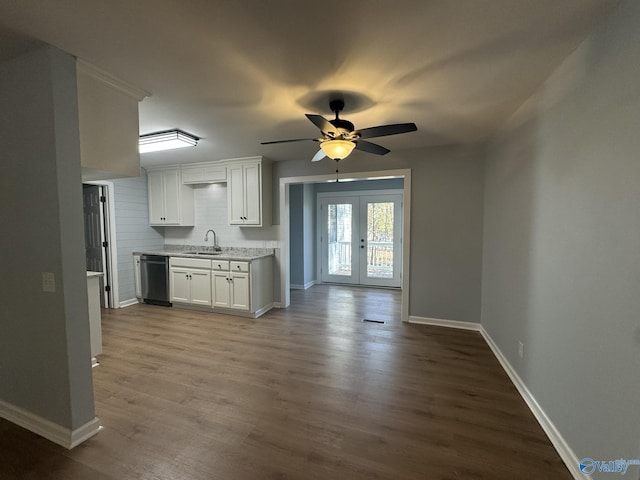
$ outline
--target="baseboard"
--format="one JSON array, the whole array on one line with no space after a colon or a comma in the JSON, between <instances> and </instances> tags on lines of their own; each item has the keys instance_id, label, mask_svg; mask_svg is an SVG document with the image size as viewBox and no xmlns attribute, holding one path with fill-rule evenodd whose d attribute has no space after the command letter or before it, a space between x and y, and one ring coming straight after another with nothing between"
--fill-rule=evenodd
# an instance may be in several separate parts
<instances>
[{"instance_id":1,"label":"baseboard","mask_svg":"<svg viewBox=\"0 0 640 480\"><path fill-rule=\"evenodd\" d=\"M429 325L461 329L477 331L481 331L481 324L473 322L468 322L453 320L439 319L424 317L413 316L409 316L409 323Z\"/></svg>"},{"instance_id":2,"label":"baseboard","mask_svg":"<svg viewBox=\"0 0 640 480\"><path fill-rule=\"evenodd\" d=\"M582 473L579 468L580 461L575 453L534 397L520 377L485 329L481 327L480 332L490 348L525 402L546 434L568 469L575 480L587 480L590 478Z\"/></svg>"},{"instance_id":3,"label":"baseboard","mask_svg":"<svg viewBox=\"0 0 640 480\"><path fill-rule=\"evenodd\" d=\"M283 306L282 302L273 302L273 308L283 308Z\"/></svg>"},{"instance_id":4,"label":"baseboard","mask_svg":"<svg viewBox=\"0 0 640 480\"><path fill-rule=\"evenodd\" d=\"M308 282L303 285L297 284L290 284L290 289L306 290L307 289L313 286L318 283L317 280L313 280L309 282Z\"/></svg>"},{"instance_id":5,"label":"baseboard","mask_svg":"<svg viewBox=\"0 0 640 480\"><path fill-rule=\"evenodd\" d=\"M82 426L76 429L71 432L71 440L70 444L67 448L71 449L77 446L98 433L102 428L99 420L96 416L94 419L86 423Z\"/></svg>"},{"instance_id":6,"label":"baseboard","mask_svg":"<svg viewBox=\"0 0 640 480\"><path fill-rule=\"evenodd\" d=\"M520 377L485 329L478 323L456 321L413 316L409 316L409 323L432 325L453 328L479 331L525 402L558 453L571 474L574 480L589 480L589 477L582 473L579 468L580 461L575 453L534 397Z\"/></svg>"},{"instance_id":7,"label":"baseboard","mask_svg":"<svg viewBox=\"0 0 640 480\"><path fill-rule=\"evenodd\" d=\"M138 299L136 298L135 298L119 302L119 308L123 308L134 305L140 303Z\"/></svg>"},{"instance_id":8,"label":"baseboard","mask_svg":"<svg viewBox=\"0 0 640 480\"><path fill-rule=\"evenodd\" d=\"M77 429L73 430L61 426L21 408L0 400L0 416L15 424L47 439L67 449L71 449L83 442L97 433L100 429L99 420L97 417Z\"/></svg>"}]
</instances>

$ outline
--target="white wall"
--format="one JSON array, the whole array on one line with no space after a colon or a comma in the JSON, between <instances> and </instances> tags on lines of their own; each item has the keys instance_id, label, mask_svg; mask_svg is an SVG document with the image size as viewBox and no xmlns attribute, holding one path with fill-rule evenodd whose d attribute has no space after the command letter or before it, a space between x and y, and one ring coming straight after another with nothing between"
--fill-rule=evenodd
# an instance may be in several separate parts
<instances>
[{"instance_id":1,"label":"white wall","mask_svg":"<svg viewBox=\"0 0 640 480\"><path fill-rule=\"evenodd\" d=\"M92 421L95 417L91 368L82 207L82 196L75 63L75 58L52 47L46 47L0 65L0 156L0 217L2 221L0 248L2 271L0 278L0 414L5 415L15 409L25 412L33 422L50 421L69 435L71 431ZM53 272L56 282L56 293L43 292L42 272Z\"/></svg>"},{"instance_id":2,"label":"white wall","mask_svg":"<svg viewBox=\"0 0 640 480\"><path fill-rule=\"evenodd\" d=\"M121 303L135 299L135 288L133 260L132 255L134 251L155 250L161 250L164 246L164 238L160 229L149 226L147 177L144 169L140 177L113 180L114 187L116 236L115 240L117 247L118 282L119 298Z\"/></svg>"},{"instance_id":3,"label":"white wall","mask_svg":"<svg viewBox=\"0 0 640 480\"><path fill-rule=\"evenodd\" d=\"M640 458L640 288L640 132L640 1L623 1L618 9L576 50L517 114L490 148L486 170L482 310L482 323L577 456L603 460ZM517 341L524 341L524 359L517 357ZM611 474L595 474L591 478L611 478ZM638 478L638 467L627 478Z\"/></svg>"},{"instance_id":4,"label":"white wall","mask_svg":"<svg viewBox=\"0 0 640 480\"><path fill-rule=\"evenodd\" d=\"M267 248L279 248L278 233L278 228L273 226L258 228L231 226L227 225L227 183L222 184L194 185L195 227L158 227L159 231L164 231L165 244L184 245L205 245L204 238L208 229L214 229L218 237L219 246ZM213 245L213 238L210 233L208 245Z\"/></svg>"}]
</instances>

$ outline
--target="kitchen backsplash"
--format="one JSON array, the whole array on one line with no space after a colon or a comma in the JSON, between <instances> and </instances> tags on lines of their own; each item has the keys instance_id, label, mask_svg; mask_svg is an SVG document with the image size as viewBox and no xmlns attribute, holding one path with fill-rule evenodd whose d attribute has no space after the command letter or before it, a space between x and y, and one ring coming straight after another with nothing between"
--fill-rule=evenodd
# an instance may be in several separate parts
<instances>
[{"instance_id":1,"label":"kitchen backsplash","mask_svg":"<svg viewBox=\"0 0 640 480\"><path fill-rule=\"evenodd\" d=\"M223 247L264 248L280 248L279 226L262 227L258 228L230 226L227 223L227 184L194 185L195 227L159 227L159 231L164 231L164 245L213 245L213 237L210 233L208 242L204 242L206 231L212 228L216 232L219 245Z\"/></svg>"}]
</instances>

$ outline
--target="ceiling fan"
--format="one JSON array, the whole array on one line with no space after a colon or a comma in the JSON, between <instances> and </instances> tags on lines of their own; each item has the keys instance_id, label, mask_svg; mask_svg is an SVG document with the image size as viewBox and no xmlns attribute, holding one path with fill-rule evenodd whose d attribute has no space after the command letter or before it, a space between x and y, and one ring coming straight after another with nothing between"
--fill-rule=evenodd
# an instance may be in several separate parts
<instances>
[{"instance_id":1,"label":"ceiling fan","mask_svg":"<svg viewBox=\"0 0 640 480\"><path fill-rule=\"evenodd\" d=\"M344 101L340 99L333 99L329 104L331 111L335 113L335 119L329 120L318 114L306 114L307 118L321 130L322 138L308 138L261 142L262 145L303 141L314 141L319 143L321 148L310 161L315 162L322 160L325 156L337 161L344 159L355 149L365 152L380 155L388 154L390 150L377 144L363 140L365 139L393 135L415 131L418 127L413 123L405 123L384 125L356 130L352 122L339 118L339 114L344 108Z\"/></svg>"}]
</instances>

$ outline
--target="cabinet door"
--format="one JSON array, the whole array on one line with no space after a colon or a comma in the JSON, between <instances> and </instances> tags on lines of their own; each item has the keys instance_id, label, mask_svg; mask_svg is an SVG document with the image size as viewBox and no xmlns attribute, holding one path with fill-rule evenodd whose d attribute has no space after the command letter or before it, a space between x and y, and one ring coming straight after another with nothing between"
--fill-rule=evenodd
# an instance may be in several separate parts
<instances>
[{"instance_id":1,"label":"cabinet door","mask_svg":"<svg viewBox=\"0 0 640 480\"><path fill-rule=\"evenodd\" d=\"M212 303L214 307L229 307L230 292L229 271L218 272L214 271L212 274Z\"/></svg>"},{"instance_id":2,"label":"cabinet door","mask_svg":"<svg viewBox=\"0 0 640 480\"><path fill-rule=\"evenodd\" d=\"M244 224L249 225L261 225L261 213L262 209L261 202L262 195L261 190L260 165L256 164L254 165L246 165L244 168L244 187L245 193L244 197L245 203L245 219Z\"/></svg>"},{"instance_id":3,"label":"cabinet door","mask_svg":"<svg viewBox=\"0 0 640 480\"><path fill-rule=\"evenodd\" d=\"M135 254L134 259L134 274L135 296L138 298L142 298L141 278L140 273L140 256Z\"/></svg>"},{"instance_id":4,"label":"cabinet door","mask_svg":"<svg viewBox=\"0 0 640 480\"><path fill-rule=\"evenodd\" d=\"M211 301L212 290L211 287L211 272L208 270L190 270L190 284L191 304L211 306Z\"/></svg>"},{"instance_id":5,"label":"cabinet door","mask_svg":"<svg viewBox=\"0 0 640 480\"><path fill-rule=\"evenodd\" d=\"M227 175L228 183L227 187L228 191L228 223L231 225L240 225L244 223L245 212L244 203L245 191L244 193L243 168L242 164L241 165L228 167Z\"/></svg>"},{"instance_id":6,"label":"cabinet door","mask_svg":"<svg viewBox=\"0 0 640 480\"><path fill-rule=\"evenodd\" d=\"M230 307L241 310L250 310L249 273L235 273L231 272L231 299Z\"/></svg>"},{"instance_id":7,"label":"cabinet door","mask_svg":"<svg viewBox=\"0 0 640 480\"><path fill-rule=\"evenodd\" d=\"M189 271L185 269L175 268L170 268L170 293L171 301L186 303L190 302L189 285L190 287L189 276Z\"/></svg>"},{"instance_id":8,"label":"cabinet door","mask_svg":"<svg viewBox=\"0 0 640 480\"><path fill-rule=\"evenodd\" d=\"M180 177L178 170L162 171L163 177L164 201L164 224L179 224L181 219L180 218L181 205L180 204L180 190L181 186Z\"/></svg>"},{"instance_id":9,"label":"cabinet door","mask_svg":"<svg viewBox=\"0 0 640 480\"><path fill-rule=\"evenodd\" d=\"M148 175L148 190L149 212L149 222L151 225L164 224L164 204L163 181L163 177L162 172L150 172Z\"/></svg>"}]
</instances>

